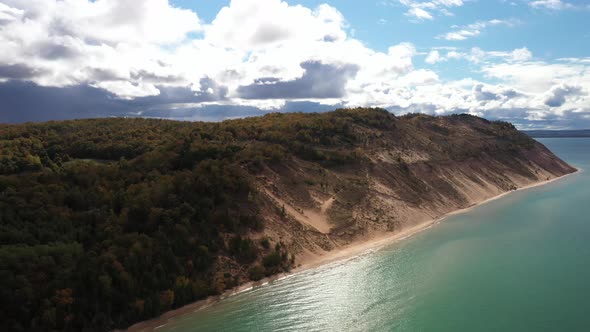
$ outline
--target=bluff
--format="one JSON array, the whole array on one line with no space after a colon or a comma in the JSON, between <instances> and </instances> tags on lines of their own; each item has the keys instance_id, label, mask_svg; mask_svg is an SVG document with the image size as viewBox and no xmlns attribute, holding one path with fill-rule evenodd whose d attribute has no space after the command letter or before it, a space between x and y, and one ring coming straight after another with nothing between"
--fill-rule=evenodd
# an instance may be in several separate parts
<instances>
[{"instance_id":1,"label":"bluff","mask_svg":"<svg viewBox=\"0 0 590 332\"><path fill-rule=\"evenodd\" d=\"M437 117L415 114L397 117L381 109L345 109L321 114L291 113L210 123L130 118L97 119L0 126L0 328L4 331L99 330L122 328L207 296L218 294L242 283L289 270L308 259L381 234L398 231L511 190L576 171L536 141L504 122L494 122L468 115Z\"/></svg>"}]
</instances>

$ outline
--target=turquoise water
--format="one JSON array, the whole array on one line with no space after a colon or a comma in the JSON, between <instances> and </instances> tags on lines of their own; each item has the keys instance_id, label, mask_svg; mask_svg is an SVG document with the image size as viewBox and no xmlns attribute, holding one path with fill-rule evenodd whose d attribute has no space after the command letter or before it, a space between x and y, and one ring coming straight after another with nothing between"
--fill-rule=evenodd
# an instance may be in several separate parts
<instances>
[{"instance_id":1,"label":"turquoise water","mask_svg":"<svg viewBox=\"0 0 590 332\"><path fill-rule=\"evenodd\" d=\"M548 185L514 193L460 215L453 216L435 227L406 240L375 252L301 273L228 298L209 308L172 319L157 331L590 331L590 139L562 139L539 140L561 157L576 167L588 170Z\"/></svg>"}]
</instances>

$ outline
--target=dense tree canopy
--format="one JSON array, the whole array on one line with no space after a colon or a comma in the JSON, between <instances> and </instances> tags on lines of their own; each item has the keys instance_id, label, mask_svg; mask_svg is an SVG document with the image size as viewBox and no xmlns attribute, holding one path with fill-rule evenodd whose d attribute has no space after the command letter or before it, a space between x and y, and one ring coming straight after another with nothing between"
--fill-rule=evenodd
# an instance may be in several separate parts
<instances>
[{"instance_id":1,"label":"dense tree canopy","mask_svg":"<svg viewBox=\"0 0 590 332\"><path fill-rule=\"evenodd\" d=\"M247 234L261 230L263 223L255 205L256 195L248 174L257 172L264 164L283 160L293 153L303 158L329 163L355 162L355 152L329 147L350 145L358 137L351 132L351 119L382 125L392 116L385 112L372 112L371 118L359 113L342 112L320 116L305 114L271 114L265 117L213 123L188 123L149 119L98 119L12 126L0 125L0 279L2 286L0 297L0 328L5 331L108 329L127 325L234 286L238 281L230 274L219 280L211 269L217 256L226 255L250 268L250 277L256 280L289 267L289 256L280 244L258 243L248 238Z\"/></svg>"}]
</instances>

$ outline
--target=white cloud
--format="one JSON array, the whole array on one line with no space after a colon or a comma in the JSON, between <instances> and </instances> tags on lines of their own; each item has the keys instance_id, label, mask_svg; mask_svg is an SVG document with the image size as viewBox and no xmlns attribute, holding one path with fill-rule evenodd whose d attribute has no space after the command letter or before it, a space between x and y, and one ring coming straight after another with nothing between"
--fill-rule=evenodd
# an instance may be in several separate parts
<instances>
[{"instance_id":1,"label":"white cloud","mask_svg":"<svg viewBox=\"0 0 590 332\"><path fill-rule=\"evenodd\" d=\"M460 30L458 31L450 32L441 37L444 39L454 41L458 41L465 40L471 37L477 36L481 33L480 32L479 30Z\"/></svg>"},{"instance_id":2,"label":"white cloud","mask_svg":"<svg viewBox=\"0 0 590 332\"><path fill-rule=\"evenodd\" d=\"M526 48L524 47L519 49L515 49L511 54L511 59L514 61L527 61L531 59L532 57L532 53Z\"/></svg>"},{"instance_id":3,"label":"white cloud","mask_svg":"<svg viewBox=\"0 0 590 332\"><path fill-rule=\"evenodd\" d=\"M156 87L151 84L146 84L141 82L135 83L128 81L103 81L91 84L96 87L104 89L108 91L115 91L121 97L126 99L149 96L158 95L160 91Z\"/></svg>"},{"instance_id":4,"label":"white cloud","mask_svg":"<svg viewBox=\"0 0 590 332\"><path fill-rule=\"evenodd\" d=\"M515 49L511 51L485 51L478 47L474 47L467 51L462 51L456 48L451 48L445 55L441 55L438 49L432 50L426 57L425 62L432 64L449 60L466 60L476 64L493 62L499 60L509 63L518 62L522 62L530 60L533 56L531 52L526 47Z\"/></svg>"},{"instance_id":5,"label":"white cloud","mask_svg":"<svg viewBox=\"0 0 590 332\"><path fill-rule=\"evenodd\" d=\"M206 39L221 46L246 50L250 50L292 41L340 41L346 39L346 33L343 29L347 24L340 12L328 5L320 5L315 11L300 5L292 6L280 0L232 0L229 5L221 10L206 32Z\"/></svg>"},{"instance_id":6,"label":"white cloud","mask_svg":"<svg viewBox=\"0 0 590 332\"><path fill-rule=\"evenodd\" d=\"M3 23L0 33L0 44L4 45L0 57L0 64L20 65L32 68L38 73L30 79L41 85L63 86L84 83L94 84L99 80L101 86L125 98L155 94L159 91L152 84L142 82L141 77L134 79L141 71L173 77L175 72L163 64L171 50L184 41L189 34L201 31L202 27L200 20L194 12L173 7L165 0L120 1L116 0L81 1L31 0L4 0L0 10Z\"/></svg>"},{"instance_id":7,"label":"white cloud","mask_svg":"<svg viewBox=\"0 0 590 332\"><path fill-rule=\"evenodd\" d=\"M531 1L530 0L529 5L534 8L544 8L554 10L559 10L568 8L572 8L574 7L572 4L558 0L534 0L536 1Z\"/></svg>"},{"instance_id":8,"label":"white cloud","mask_svg":"<svg viewBox=\"0 0 590 332\"><path fill-rule=\"evenodd\" d=\"M406 13L407 16L414 17L420 20L432 20L434 17L433 13L435 13L447 16L451 16L453 14L448 9L455 7L460 7L464 4L463 0L432 0L428 1L412 0L397 0L400 4L408 8L408 11Z\"/></svg>"},{"instance_id":9,"label":"white cloud","mask_svg":"<svg viewBox=\"0 0 590 332\"><path fill-rule=\"evenodd\" d=\"M438 39L443 39L453 41L460 41L465 40L469 38L479 36L482 32L484 30L492 26L514 26L519 22L515 20L505 20L493 19L486 21L480 21L464 26L453 26L454 30L445 34L437 36Z\"/></svg>"},{"instance_id":10,"label":"white cloud","mask_svg":"<svg viewBox=\"0 0 590 332\"><path fill-rule=\"evenodd\" d=\"M581 86L572 86L566 83L561 83L561 84L554 86L546 93L546 97L544 101L545 105L552 107L559 107L566 103L566 97L573 96L578 96L583 94Z\"/></svg>"},{"instance_id":11,"label":"white cloud","mask_svg":"<svg viewBox=\"0 0 590 332\"><path fill-rule=\"evenodd\" d=\"M433 64L446 60L440 55L439 51L435 50L432 50L427 56L425 60L425 62L429 64Z\"/></svg>"},{"instance_id":12,"label":"white cloud","mask_svg":"<svg viewBox=\"0 0 590 332\"><path fill-rule=\"evenodd\" d=\"M510 120L522 127L544 127L551 123L569 123L590 114L590 98L587 94L590 90L590 69L583 59L568 59L566 64L553 64L539 61L531 62L531 53L525 48L507 52L489 52L476 48L468 52L462 52L458 50L449 50L446 56L442 56L439 50L432 50L428 55L440 62L452 59L464 59L481 65L481 69L485 76L499 82L495 85L471 79L444 82L434 80L420 84L394 87L385 94L371 94L375 106L387 107L398 112L423 112L433 114L446 114L458 112L465 112L480 116Z\"/></svg>"},{"instance_id":13,"label":"white cloud","mask_svg":"<svg viewBox=\"0 0 590 332\"><path fill-rule=\"evenodd\" d=\"M412 16L423 20L423 19L432 20L433 18L433 16L428 12L423 9L416 7L408 10L408 12L406 13L408 16Z\"/></svg>"},{"instance_id":14,"label":"white cloud","mask_svg":"<svg viewBox=\"0 0 590 332\"><path fill-rule=\"evenodd\" d=\"M494 51L486 52L485 56L493 58L500 58L508 62L522 62L530 60L533 56L532 52L525 47L516 49L512 51L508 52Z\"/></svg>"},{"instance_id":15,"label":"white cloud","mask_svg":"<svg viewBox=\"0 0 590 332\"><path fill-rule=\"evenodd\" d=\"M21 18L24 12L23 10L20 10L16 8L10 7L6 4L0 3L0 22L8 22L17 20Z\"/></svg>"},{"instance_id":16,"label":"white cloud","mask_svg":"<svg viewBox=\"0 0 590 332\"><path fill-rule=\"evenodd\" d=\"M212 104L250 106L265 109L276 109L293 100L345 106L376 106L405 111L419 111L441 114L464 112L498 118L520 117L534 121L589 111L590 60L586 58L568 58L553 64L533 59L533 54L525 47L512 50L494 51L480 49L436 48L423 55L410 42L393 45L385 51L377 51L354 38L343 15L334 7L323 5L313 9L276 0L233 0L209 24L202 22L194 12L173 7L165 0L96 0L61 1L57 0L4 0L0 5L0 80L30 80L45 86L89 85L107 90L124 99L158 95L167 88L182 87L190 91L185 108ZM472 69L498 84L490 84L469 78L446 82L433 70L415 68L413 58L419 53L428 64L450 61L469 61ZM464 5L458 0L419 1L401 0L408 10L424 11L432 18L448 9ZM457 37L444 35L445 39L455 40L475 36L491 26L517 24L511 20L490 20L452 28Z\"/></svg>"}]
</instances>

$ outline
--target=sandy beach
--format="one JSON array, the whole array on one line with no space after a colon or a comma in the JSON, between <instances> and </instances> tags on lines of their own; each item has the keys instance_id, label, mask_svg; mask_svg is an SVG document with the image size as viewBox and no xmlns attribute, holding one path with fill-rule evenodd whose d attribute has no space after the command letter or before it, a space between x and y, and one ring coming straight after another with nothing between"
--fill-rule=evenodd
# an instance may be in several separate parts
<instances>
[{"instance_id":1,"label":"sandy beach","mask_svg":"<svg viewBox=\"0 0 590 332\"><path fill-rule=\"evenodd\" d=\"M505 196L518 191L522 191L552 183L583 171L579 168L576 172L545 181L539 182L510 191L501 194L482 201L465 208L453 211L437 218L426 221L412 227L408 227L398 232L385 232L364 240L355 242L349 245L327 252L320 256L309 257L303 260L301 264L290 272L277 275L254 282L249 282L227 291L221 295L213 296L167 312L157 318L135 324L128 328L127 331L150 331L155 330L167 324L169 319L202 309L217 303L223 299L251 289L255 287L259 287L274 281L279 280L298 273L334 262L349 259L361 255L376 251L410 237L434 226L450 216L460 214L468 211L476 207L501 198Z\"/></svg>"}]
</instances>

